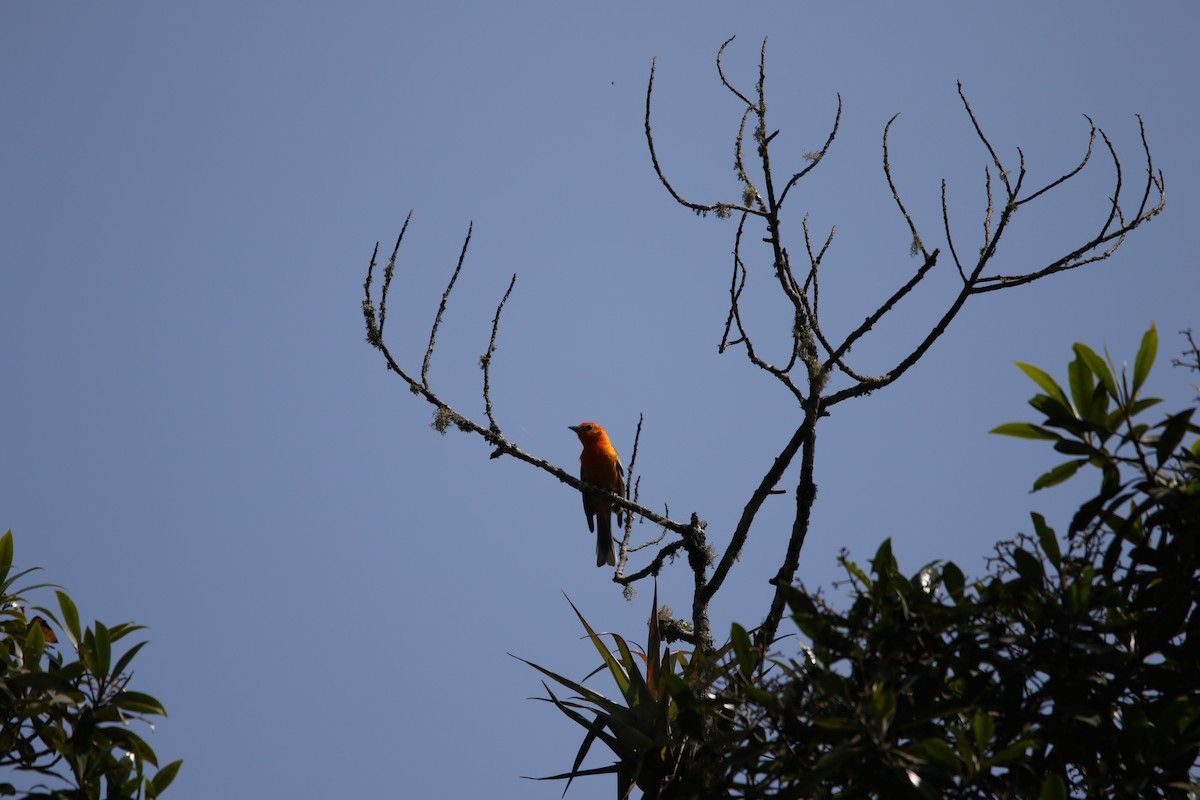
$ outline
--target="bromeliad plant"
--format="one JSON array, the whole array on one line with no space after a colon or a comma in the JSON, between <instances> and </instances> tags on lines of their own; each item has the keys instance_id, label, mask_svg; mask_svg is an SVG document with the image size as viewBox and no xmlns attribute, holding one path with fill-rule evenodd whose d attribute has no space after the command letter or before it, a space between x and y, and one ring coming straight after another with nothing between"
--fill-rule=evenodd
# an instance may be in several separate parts
<instances>
[{"instance_id":1,"label":"bromeliad plant","mask_svg":"<svg viewBox=\"0 0 1200 800\"><path fill-rule=\"evenodd\" d=\"M663 633L655 590L645 649L639 653L619 634L598 634L571 602L572 607L604 663L592 675L605 671L613 678L621 697L615 700L530 661L522 660L576 695L562 699L543 681L550 702L587 732L569 771L537 780L567 780L563 794L577 776L617 774L619 798L627 798L636 785L644 798L716 797L711 786L713 775L703 764L714 737L729 735L728 725L723 725L716 695L709 688L726 683L733 644L707 656L697 651L673 651ZM581 770L585 758L597 740L607 746L618 759L613 765ZM745 630L741 630L736 655L748 669L757 664ZM605 635L612 637L613 650L604 643Z\"/></svg>"}]
</instances>

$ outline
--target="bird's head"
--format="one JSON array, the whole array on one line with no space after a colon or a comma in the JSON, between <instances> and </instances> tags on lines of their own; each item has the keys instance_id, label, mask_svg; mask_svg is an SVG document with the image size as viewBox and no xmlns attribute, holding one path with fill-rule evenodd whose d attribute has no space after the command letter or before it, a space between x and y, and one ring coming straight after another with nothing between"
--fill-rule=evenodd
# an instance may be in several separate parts
<instances>
[{"instance_id":1,"label":"bird's head","mask_svg":"<svg viewBox=\"0 0 1200 800\"><path fill-rule=\"evenodd\" d=\"M607 439L607 435L603 427L593 422L583 422L577 425L568 426L570 430L574 431L577 435L581 442L585 442L603 439Z\"/></svg>"}]
</instances>

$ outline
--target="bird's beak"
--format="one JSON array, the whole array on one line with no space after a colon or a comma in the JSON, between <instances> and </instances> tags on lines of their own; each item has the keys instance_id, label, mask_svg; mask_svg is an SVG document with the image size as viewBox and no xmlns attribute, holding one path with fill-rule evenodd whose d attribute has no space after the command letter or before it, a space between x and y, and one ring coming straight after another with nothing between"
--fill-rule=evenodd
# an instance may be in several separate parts
<instances>
[{"instance_id":1,"label":"bird's beak","mask_svg":"<svg viewBox=\"0 0 1200 800\"><path fill-rule=\"evenodd\" d=\"M568 426L569 429L578 434L580 431L580 427L575 425L571 425L573 426Z\"/></svg>"}]
</instances>

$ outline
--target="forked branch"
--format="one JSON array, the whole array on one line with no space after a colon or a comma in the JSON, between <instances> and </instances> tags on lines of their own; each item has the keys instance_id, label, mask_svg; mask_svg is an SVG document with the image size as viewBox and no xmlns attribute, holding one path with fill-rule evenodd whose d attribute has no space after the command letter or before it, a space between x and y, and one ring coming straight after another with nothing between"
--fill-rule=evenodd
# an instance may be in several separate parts
<instances>
[{"instance_id":1,"label":"forked branch","mask_svg":"<svg viewBox=\"0 0 1200 800\"><path fill-rule=\"evenodd\" d=\"M783 612L784 589L795 578L816 492L812 469L817 423L837 402L866 395L895 382L923 357L957 317L972 295L1015 286L1111 257L1127 234L1163 210L1164 178L1154 167L1140 116L1146 175L1135 214L1127 214L1122 206L1123 168L1110 139L1088 116L1089 136L1082 160L1045 185L1026 192L1027 165L1024 151L1018 147L1016 168L1007 168L959 84L959 96L973 129L988 154L983 180L987 203L982 222L985 240L972 264L967 262L955 241L946 180L941 180L942 228L962 286L913 347L885 373L865 375L847 363L848 354L935 271L941 248L928 246L893 174L890 136L898 114L884 125L882 162L885 181L909 232L911 254L922 258L919 267L859 324L837 339L829 336L823 320L818 316L821 280L836 227L818 250L813 244L806 215L802 221L807 266L801 279L794 272L784 240L782 206L792 188L826 158L839 130L842 104L840 94L833 125L823 145L777 191L772 149L779 134L767 126L765 39L760 54L754 91L742 91L727 73L724 58L732 38L722 44L716 58L720 82L742 105L734 150L741 199L703 204L684 198L666 176L654 140L651 115L656 63L652 65L647 90L645 129L655 173L676 202L698 213L741 214L734 241L728 312L719 350L723 353L741 344L749 363L782 383L796 399L802 420L749 499L699 599L709 602L725 581L742 552L754 520L798 455L801 459L794 523L779 569L771 581L778 589L760 632L760 643L771 639ZM1032 271L1011 276L989 271L1000 241L1009 231L1019 209L1043 199L1081 173L1091 161L1097 135L1104 142L1116 172L1111 203L1095 236ZM792 334L786 363L768 361L749 329L743 302L762 274L792 305ZM770 263L755 267L745 258L742 246L749 222L762 220L763 238L772 252ZM843 374L851 382L837 389L828 385L834 372ZM994 197L993 169L1000 182L1000 198ZM753 139L753 150L745 143L748 136Z\"/></svg>"},{"instance_id":2,"label":"forked branch","mask_svg":"<svg viewBox=\"0 0 1200 800\"><path fill-rule=\"evenodd\" d=\"M959 84L959 97L976 136L986 152L983 186L987 202L982 218L983 241L976 257L968 257L952 224L948 182L941 179L941 220L929 221L944 237L958 274L947 276L959 289L915 338L916 343L884 373L870 375L849 364L851 349L866 342L882 320L934 275L941 248L929 246L893 171L891 137L898 114L883 125L882 175L908 231L908 250L921 261L859 324L820 317L822 276L829 268L836 226L818 248L810 234L807 215L802 217L803 263L797 273L786 245L784 205L794 187L828 158L840 128L841 96L829 131L819 149L804 154L805 163L786 172L788 179L777 181L774 153L781 132L768 127L764 38L753 91L742 91L727 73L723 59L732 37L717 52L717 76L740 105L734 147L737 184L726 195L735 199L704 203L687 199L667 178L654 139L651 116L657 61L652 62L647 88L644 127L654 171L669 194L681 205L700 215L740 216L734 240L727 316L719 349L723 353L741 346L749 364L781 383L796 401L795 417L781 424L789 436L754 488L722 550L714 551L706 541L706 524L694 513L686 523L642 505L631 469L632 497L621 497L585 483L555 464L522 450L504 435L493 404L491 374L502 312L515 286L515 274L495 310L490 338L480 363L483 374L483 423L459 413L433 391L429 372L444 312L464 264L471 235L470 228L433 321L419 372L412 375L393 356L383 336L391 281L408 217L388 261L377 308L371 287L380 247L376 244L367 272L363 309L368 341L382 352L388 368L435 408L435 427L443 431L451 425L484 438L493 448L492 457L511 456L547 473L575 489L599 497L661 528L661 535L639 546L631 543L632 523L626 524L615 581L627 587L658 574L670 561L685 555L692 575L692 637L698 649L713 650L707 609L741 557L756 518L799 459L791 527L770 582L776 590L757 634L759 646L768 647L784 613L786 590L796 578L816 496L815 443L820 420L840 402L868 394L899 380L944 335L973 295L1029 284L1046 276L1110 258L1130 233L1162 211L1165 201L1163 175L1154 167L1143 121L1138 117L1146 175L1130 199L1124 170L1111 139L1088 116L1088 141L1081 160L1041 187L1025 190L1028 173L1025 151L1016 147L1016 165L1007 167ZM1098 138L1114 168L1114 186L1101 218L1082 243L1044 259L1036 269L1008 274L994 270L999 241L1014 227L1018 213L1038 201L1045 202L1092 163ZM746 312L747 292L761 291L780 292L789 305L791 329L778 360L769 359ZM770 257L757 264L742 244L758 234L769 248ZM646 550L644 566L630 567L631 555Z\"/></svg>"},{"instance_id":3,"label":"forked branch","mask_svg":"<svg viewBox=\"0 0 1200 800\"><path fill-rule=\"evenodd\" d=\"M632 499L583 482L574 475L549 461L527 452L506 437L497 419L491 389L491 370L496 350L502 313L515 287L515 273L496 308L486 350L480 358L480 367L483 373L483 394L485 424L459 412L434 391L429 378L438 335L450 299L466 260L472 229L468 229L455 267L441 298L430 332L419 374L415 376L400 364L381 333L388 312L389 292L399 250L411 216L410 212L386 267L383 285L376 305L373 288L379 248L377 243L368 266L362 306L367 330L367 341L382 352L388 368L402 379L413 393L419 395L435 408L433 427L443 433L452 426L462 431L480 436L492 446L491 458L510 456L552 475L576 490L599 497L680 537L661 548L646 569L628 575L622 574L627 554L643 546L630 547L628 534L623 541L621 570L614 579L626 585L657 572L665 561L681 549L689 552L689 559L707 548L704 542L704 522L695 514L686 522L677 521L639 504L635 494ZM630 466L631 480L641 429L640 421ZM707 636L707 627L696 627Z\"/></svg>"}]
</instances>

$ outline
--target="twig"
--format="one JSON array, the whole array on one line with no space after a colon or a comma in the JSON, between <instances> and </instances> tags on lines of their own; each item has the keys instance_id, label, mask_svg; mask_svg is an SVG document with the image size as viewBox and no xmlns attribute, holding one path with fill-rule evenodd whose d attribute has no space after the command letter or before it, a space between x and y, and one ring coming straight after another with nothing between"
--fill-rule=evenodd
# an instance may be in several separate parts
<instances>
[{"instance_id":1,"label":"twig","mask_svg":"<svg viewBox=\"0 0 1200 800\"><path fill-rule=\"evenodd\" d=\"M1006 188L1009 200L1013 200L1015 196L1006 171L997 154L985 135L965 95L961 81L957 81L957 87L958 93L965 109L974 127L978 137L986 147Z\"/></svg>"},{"instance_id":2,"label":"twig","mask_svg":"<svg viewBox=\"0 0 1200 800\"><path fill-rule=\"evenodd\" d=\"M1164 182L1161 173L1156 174L1144 131L1144 125L1139 117L1144 152L1146 156L1147 177L1137 215L1127 219L1120 206L1120 195L1124 189L1122 168L1114 146L1102 129L1093 129L1100 135L1108 150L1116 172L1114 189L1110 200L1108 212L1098 234L1091 240L1035 271L1018 275L995 275L979 277L970 291L974 293L983 293L1030 283L1048 275L1076 268L1107 259L1116 252L1129 232L1160 213L1165 204ZM1038 196L1063 183L1061 178L1031 195ZM1148 198L1156 189L1158 194L1157 204L1147 210ZM1068 177L1078 173L1078 167ZM1013 202L1012 209L1021 204Z\"/></svg>"},{"instance_id":3,"label":"twig","mask_svg":"<svg viewBox=\"0 0 1200 800\"><path fill-rule=\"evenodd\" d=\"M756 366L774 376L790 390L799 400L803 400L802 390L797 386L788 374L795 360L794 356L786 368L782 369L764 360L757 354L752 340L741 319L740 305L741 285L731 293L731 301L730 314L740 336L734 343L740 343L745 346L748 360ZM741 241L746 215L743 214L735 239L734 256L734 280L741 271L743 285L745 280L745 267L740 254ZM726 345L728 336L721 344Z\"/></svg>"},{"instance_id":4,"label":"twig","mask_svg":"<svg viewBox=\"0 0 1200 800\"><path fill-rule=\"evenodd\" d=\"M730 334L738 309L738 303L746 281L746 269L740 258L739 249L736 244L733 252L734 260L729 291L730 297L730 306L721 341L718 348L718 353L724 353L727 348L744 341L739 320L739 338L735 340L730 340ZM739 242L743 231L747 215L742 214L734 242Z\"/></svg>"},{"instance_id":5,"label":"twig","mask_svg":"<svg viewBox=\"0 0 1200 800\"><path fill-rule=\"evenodd\" d=\"M421 370L421 383L424 388L429 389L428 373L435 344L436 336L450 295L461 271L473 231L473 221L468 228L456 267L446 288L443 293L435 319L432 325L429 340Z\"/></svg>"},{"instance_id":6,"label":"twig","mask_svg":"<svg viewBox=\"0 0 1200 800\"><path fill-rule=\"evenodd\" d=\"M967 284L967 278L955 247L950 225L947 198L947 181L943 178L941 182L941 200L944 229L949 247L956 267L964 284Z\"/></svg>"},{"instance_id":7,"label":"twig","mask_svg":"<svg viewBox=\"0 0 1200 800\"><path fill-rule=\"evenodd\" d=\"M654 168L661 182L676 201L698 213L706 213L714 211L720 212L724 210L724 204L714 204L706 205L694 203L683 198L675 189L666 177L659 162L653 139L651 128L651 101L656 68L656 59L653 59L647 91L645 109L645 132Z\"/></svg>"},{"instance_id":8,"label":"twig","mask_svg":"<svg viewBox=\"0 0 1200 800\"><path fill-rule=\"evenodd\" d=\"M838 132L842 110L842 99L840 91L837 95L838 104L832 128L822 148L811 158L806 166L792 176L784 187L779 197L779 203L781 207L790 190L797 182L811 171L822 161L829 150Z\"/></svg>"},{"instance_id":9,"label":"twig","mask_svg":"<svg viewBox=\"0 0 1200 800\"><path fill-rule=\"evenodd\" d=\"M403 224L384 273L384 279L381 296L385 299L388 295L395 268L398 251L414 212L410 209ZM383 336L386 318L386 304L381 304L379 319L379 336Z\"/></svg>"},{"instance_id":10,"label":"twig","mask_svg":"<svg viewBox=\"0 0 1200 800\"><path fill-rule=\"evenodd\" d=\"M763 503L770 496L802 445L808 432L807 419L795 432L767 471L745 506L730 541L709 580L706 599L710 599L719 590L733 565L739 559L752 525Z\"/></svg>"},{"instance_id":11,"label":"twig","mask_svg":"<svg viewBox=\"0 0 1200 800\"><path fill-rule=\"evenodd\" d=\"M892 175L889 156L889 136L891 127L900 114L896 113L885 126L883 136L883 167L886 179L894 200L909 227L912 238L911 252L914 256L919 252L928 262L929 254L924 245L910 214L905 207L900 197Z\"/></svg>"},{"instance_id":12,"label":"twig","mask_svg":"<svg viewBox=\"0 0 1200 800\"><path fill-rule=\"evenodd\" d=\"M827 367L841 360L857 340L867 333L882 317L896 306L908 293L912 291L935 265L940 251L936 249L927 255L923 263L910 280L902 286L870 315L865 319L863 323L850 334L828 359L826 363Z\"/></svg>"},{"instance_id":13,"label":"twig","mask_svg":"<svg viewBox=\"0 0 1200 800\"><path fill-rule=\"evenodd\" d=\"M678 553L684 546L683 540L679 539L672 542L661 549L647 566L632 574L617 577L613 580L622 585L629 585L650 576L658 576L667 559Z\"/></svg>"},{"instance_id":14,"label":"twig","mask_svg":"<svg viewBox=\"0 0 1200 800\"><path fill-rule=\"evenodd\" d=\"M745 103L747 107L753 109L754 105L749 99L733 86L724 73L722 61L723 55L728 45L733 42L736 36L731 36L721 45L718 51L716 61L719 77L726 88Z\"/></svg>"},{"instance_id":15,"label":"twig","mask_svg":"<svg viewBox=\"0 0 1200 800\"><path fill-rule=\"evenodd\" d=\"M484 373L483 392L485 403L485 413L489 422L489 429L494 433L499 433L500 429L494 417L492 402L490 392L490 368L493 355L496 349L496 341L501 313L510 296L518 276L514 273L507 289L497 307L492 326L492 330L488 347L485 353L480 359L480 366Z\"/></svg>"},{"instance_id":16,"label":"twig","mask_svg":"<svg viewBox=\"0 0 1200 800\"><path fill-rule=\"evenodd\" d=\"M991 171L989 167L985 165L985 192L987 200L986 212L984 216L983 224L984 232L984 245L980 249L981 254L986 249L988 244L991 240L991 222L993 217L994 207L994 198L992 190Z\"/></svg>"},{"instance_id":17,"label":"twig","mask_svg":"<svg viewBox=\"0 0 1200 800\"><path fill-rule=\"evenodd\" d=\"M1091 117L1084 113L1084 117L1089 122L1090 128L1089 139L1085 154L1078 166L1032 194L1016 202L1016 205L1023 205L1048 192L1059 185L1069 180L1082 171L1092 156L1095 138L1098 129Z\"/></svg>"},{"instance_id":18,"label":"twig","mask_svg":"<svg viewBox=\"0 0 1200 800\"><path fill-rule=\"evenodd\" d=\"M626 472L625 481L625 496L637 503L640 488L640 477L635 477L636 464L640 443L640 439L644 418L644 414L639 414L639 419L637 424L630 458ZM633 515L626 513L623 528L623 535L619 544L618 561L616 574L622 574L627 560L628 553L640 549L644 545L630 549L629 543L632 535ZM669 517L669 513L663 515Z\"/></svg>"}]
</instances>

